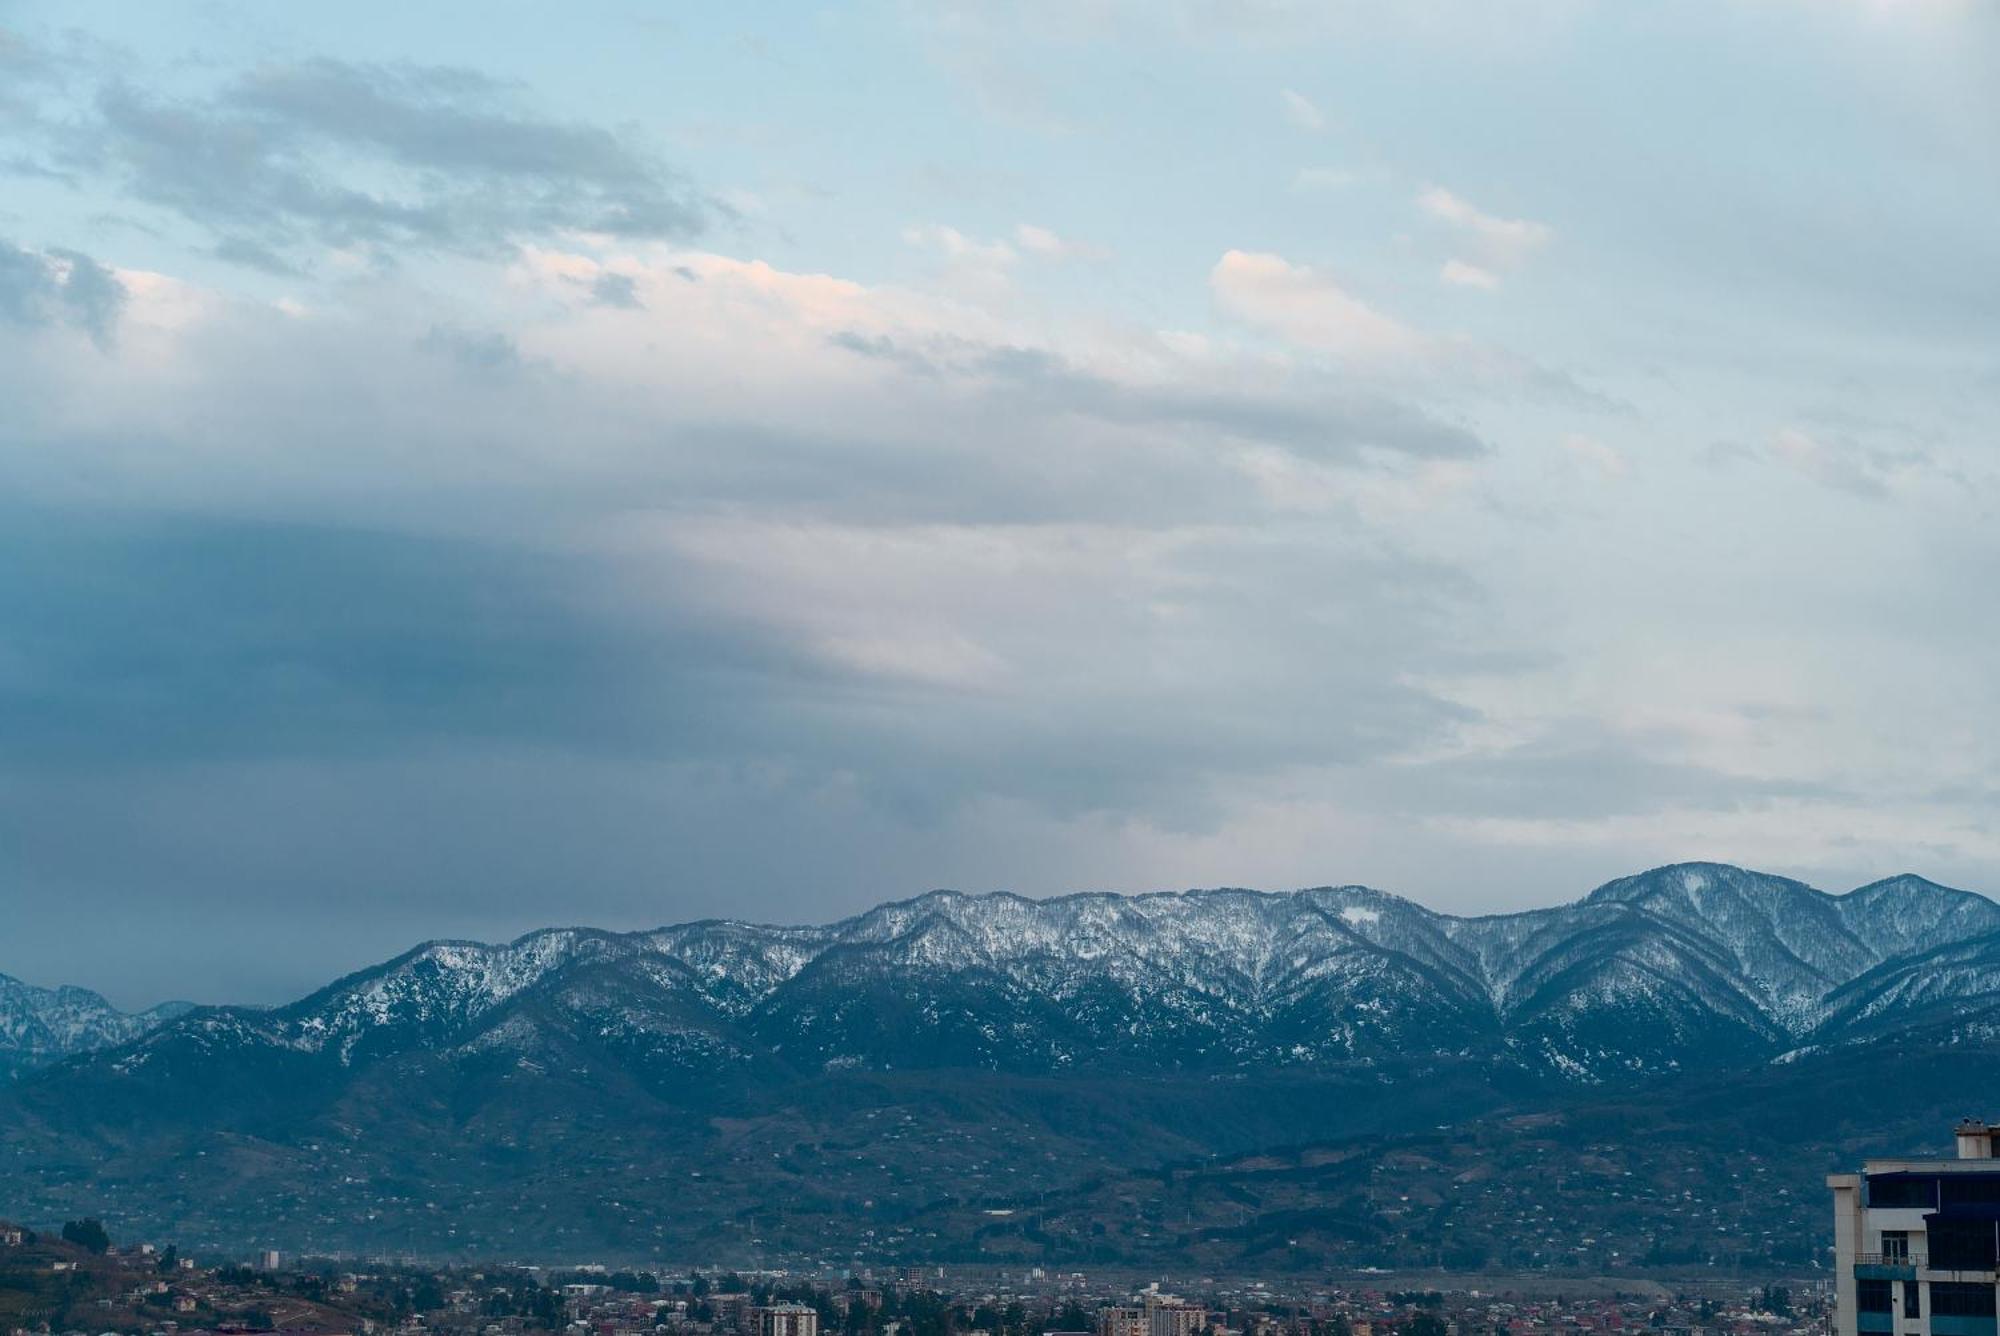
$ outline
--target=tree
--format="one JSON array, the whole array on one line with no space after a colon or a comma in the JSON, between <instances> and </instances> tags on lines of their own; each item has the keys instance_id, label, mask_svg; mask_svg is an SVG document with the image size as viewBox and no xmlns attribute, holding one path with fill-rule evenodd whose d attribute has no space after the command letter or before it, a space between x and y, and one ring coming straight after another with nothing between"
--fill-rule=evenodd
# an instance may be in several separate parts
<instances>
[{"instance_id":1,"label":"tree","mask_svg":"<svg viewBox=\"0 0 2000 1336\"><path fill-rule=\"evenodd\" d=\"M536 1327L547 1330L555 1330L563 1325L565 1314L561 1294L554 1289L535 1286L529 1297L528 1315Z\"/></svg>"},{"instance_id":2,"label":"tree","mask_svg":"<svg viewBox=\"0 0 2000 1336\"><path fill-rule=\"evenodd\" d=\"M102 1224L95 1218L86 1218L68 1222L62 1227L62 1238L68 1242L84 1248L95 1254L103 1254L110 1248L110 1240Z\"/></svg>"},{"instance_id":3,"label":"tree","mask_svg":"<svg viewBox=\"0 0 2000 1336\"><path fill-rule=\"evenodd\" d=\"M1425 1311L1418 1314L1401 1327L1402 1336L1447 1336L1447 1325L1442 1318L1433 1312Z\"/></svg>"}]
</instances>

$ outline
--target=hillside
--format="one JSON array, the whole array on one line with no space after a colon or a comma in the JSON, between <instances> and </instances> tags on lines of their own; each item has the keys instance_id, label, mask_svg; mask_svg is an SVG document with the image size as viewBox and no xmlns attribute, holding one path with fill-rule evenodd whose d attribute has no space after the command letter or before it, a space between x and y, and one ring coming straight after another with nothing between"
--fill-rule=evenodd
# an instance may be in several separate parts
<instances>
[{"instance_id":1,"label":"hillside","mask_svg":"<svg viewBox=\"0 0 2000 1336\"><path fill-rule=\"evenodd\" d=\"M1812 1177L1877 1136L1931 1144L1943 1119L1973 1107L2000 996L2000 906L1907 876L1840 895L1722 865L1681 865L1614 882L1567 906L1490 918L1454 918L1368 888L1025 899L936 893L819 928L700 923L631 934L549 929L503 946L432 942L277 1009L206 1008L158 1023L137 1038L28 1073L0 1092L0 1192L36 1219L88 1212L204 1246L271 1240L289 1248L683 1258L769 1250L909 1257L1011 1255L1147 1258L1167 1245L1221 1257L1347 1256L1359 1264L1429 1255L1517 1264L1522 1210L1595 1212L1597 1246L1661 1266L1713 1255L1786 1261L1818 1225ZM1863 1080L1839 1130L1825 1120L1781 1155L1753 1111L1716 1100L1745 1091L1774 1113L1885 1062L1928 1064L1951 1052L1930 1102L1884 1105ZM1746 1174L1803 1175L1750 1212L1709 1200L1703 1235L1611 1220L1643 1199L1620 1189L1568 1201L1563 1183L1592 1184L1605 1162L1659 1193L1678 1180L1709 1196ZM1593 1126L1626 1099L1638 1113L1595 1151L1543 1128ZM1242 1157L1282 1148L1270 1179ZM1713 1239L1725 1217L1744 1241L1725 1251ZM1178 1179L1157 1176L1172 1162L1202 1166Z\"/></svg>"}]
</instances>

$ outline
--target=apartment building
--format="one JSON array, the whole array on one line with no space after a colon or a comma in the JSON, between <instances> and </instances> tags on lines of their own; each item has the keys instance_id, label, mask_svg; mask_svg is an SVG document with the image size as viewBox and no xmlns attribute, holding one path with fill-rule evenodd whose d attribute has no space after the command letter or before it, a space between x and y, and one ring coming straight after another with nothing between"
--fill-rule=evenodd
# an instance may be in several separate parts
<instances>
[{"instance_id":1,"label":"apartment building","mask_svg":"<svg viewBox=\"0 0 2000 1336\"><path fill-rule=\"evenodd\" d=\"M817 1336L818 1313L813 1307L797 1304L777 1304L749 1309L749 1336Z\"/></svg>"},{"instance_id":2,"label":"apartment building","mask_svg":"<svg viewBox=\"0 0 2000 1336\"><path fill-rule=\"evenodd\" d=\"M1098 1311L1095 1336L1199 1336L1207 1324L1207 1311L1199 1305L1150 1289L1138 1297L1139 1301L1136 1306L1108 1307Z\"/></svg>"},{"instance_id":3,"label":"apartment building","mask_svg":"<svg viewBox=\"0 0 2000 1336\"><path fill-rule=\"evenodd\" d=\"M1829 1175L1835 1214L1836 1336L1996 1336L1996 1269L2000 1263L2000 1125L1967 1118L1955 1128L1957 1157L1866 1160L1860 1173Z\"/></svg>"},{"instance_id":4,"label":"apartment building","mask_svg":"<svg viewBox=\"0 0 2000 1336\"><path fill-rule=\"evenodd\" d=\"M1098 1311L1096 1323L1096 1336L1148 1336L1146 1315L1143 1309L1136 1307L1106 1307Z\"/></svg>"}]
</instances>

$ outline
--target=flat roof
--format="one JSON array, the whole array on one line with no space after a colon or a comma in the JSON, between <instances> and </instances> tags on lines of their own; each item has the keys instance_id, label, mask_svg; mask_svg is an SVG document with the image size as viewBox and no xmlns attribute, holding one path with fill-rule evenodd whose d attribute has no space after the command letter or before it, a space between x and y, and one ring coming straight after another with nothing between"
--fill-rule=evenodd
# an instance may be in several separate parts
<instances>
[{"instance_id":1,"label":"flat roof","mask_svg":"<svg viewBox=\"0 0 2000 1336\"><path fill-rule=\"evenodd\" d=\"M1965 1159L1936 1157L1929 1158L1868 1159L1864 1161L1863 1173L1923 1172L1928 1173L1950 1172L1957 1173L2000 1173L2000 1159Z\"/></svg>"}]
</instances>

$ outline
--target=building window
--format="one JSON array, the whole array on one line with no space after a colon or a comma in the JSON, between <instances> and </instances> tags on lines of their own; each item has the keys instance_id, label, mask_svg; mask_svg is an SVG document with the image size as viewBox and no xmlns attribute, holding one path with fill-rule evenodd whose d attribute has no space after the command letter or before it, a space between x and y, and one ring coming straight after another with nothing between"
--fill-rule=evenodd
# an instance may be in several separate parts
<instances>
[{"instance_id":1,"label":"building window","mask_svg":"<svg viewBox=\"0 0 2000 1336\"><path fill-rule=\"evenodd\" d=\"M1995 1268L1996 1250L1995 1222L1991 1220L1957 1220L1934 1218L1930 1221L1928 1235L1929 1264L1935 1268L1947 1270L1991 1270Z\"/></svg>"},{"instance_id":2,"label":"building window","mask_svg":"<svg viewBox=\"0 0 2000 1336\"><path fill-rule=\"evenodd\" d=\"M1996 1292L1994 1286L1981 1283L1951 1282L1932 1282L1930 1298L1933 1317L1941 1316L1992 1317L1996 1316Z\"/></svg>"},{"instance_id":3,"label":"building window","mask_svg":"<svg viewBox=\"0 0 2000 1336\"><path fill-rule=\"evenodd\" d=\"M1921 1318L1919 1283L1914 1280L1902 1281L1903 1297L1903 1315L1905 1319L1915 1320Z\"/></svg>"},{"instance_id":4,"label":"building window","mask_svg":"<svg viewBox=\"0 0 2000 1336\"><path fill-rule=\"evenodd\" d=\"M1881 1255L1886 1263L1907 1263L1909 1259L1909 1240L1907 1231L1883 1231L1881 1237Z\"/></svg>"},{"instance_id":5,"label":"building window","mask_svg":"<svg viewBox=\"0 0 2000 1336\"><path fill-rule=\"evenodd\" d=\"M1941 1194L1940 1207L1947 1210L1955 1206L2000 1204L2000 1176L1992 1173L1950 1175L1940 1181Z\"/></svg>"},{"instance_id":6,"label":"building window","mask_svg":"<svg viewBox=\"0 0 2000 1336\"><path fill-rule=\"evenodd\" d=\"M1938 1210L1938 1179L1934 1176L1899 1173L1873 1174L1867 1177L1867 1204L1872 1208L1921 1209Z\"/></svg>"},{"instance_id":7,"label":"building window","mask_svg":"<svg viewBox=\"0 0 2000 1336\"><path fill-rule=\"evenodd\" d=\"M1859 1279L1856 1283L1856 1311L1876 1313L1889 1313L1893 1311L1891 1282L1885 1279Z\"/></svg>"}]
</instances>

